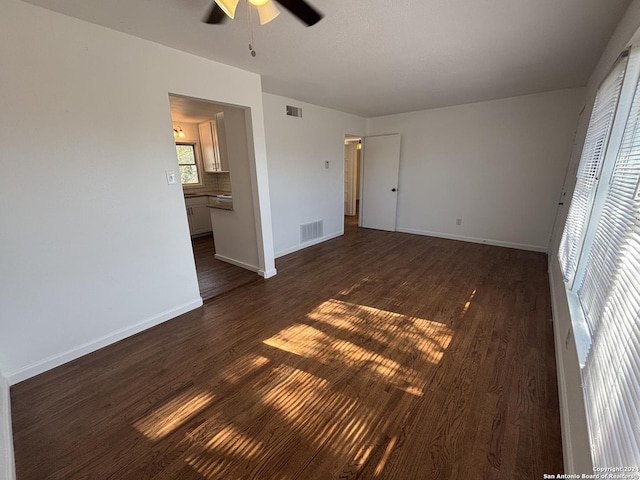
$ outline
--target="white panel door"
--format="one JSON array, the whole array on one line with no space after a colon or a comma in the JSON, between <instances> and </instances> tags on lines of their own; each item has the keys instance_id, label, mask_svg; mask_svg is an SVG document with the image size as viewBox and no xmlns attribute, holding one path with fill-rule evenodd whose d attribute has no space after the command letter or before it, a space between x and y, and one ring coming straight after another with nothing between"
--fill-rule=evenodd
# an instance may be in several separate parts
<instances>
[{"instance_id":1,"label":"white panel door","mask_svg":"<svg viewBox=\"0 0 640 480\"><path fill-rule=\"evenodd\" d=\"M360 214L360 227L391 231L396 231L396 217L400 148L400 134L367 137L363 138L362 171L362 184Z\"/></svg>"}]
</instances>

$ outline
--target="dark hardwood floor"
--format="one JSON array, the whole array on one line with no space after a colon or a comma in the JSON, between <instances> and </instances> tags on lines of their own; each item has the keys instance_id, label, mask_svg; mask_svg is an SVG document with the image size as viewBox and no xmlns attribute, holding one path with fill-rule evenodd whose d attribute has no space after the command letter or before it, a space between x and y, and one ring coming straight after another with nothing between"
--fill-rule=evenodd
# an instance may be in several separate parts
<instances>
[{"instance_id":1,"label":"dark hardwood floor","mask_svg":"<svg viewBox=\"0 0 640 480\"><path fill-rule=\"evenodd\" d=\"M215 252L214 240L212 234L191 239L192 243L198 279L200 294L204 301L209 300L240 286L253 282L262 281L262 278L258 274L214 258Z\"/></svg>"},{"instance_id":2,"label":"dark hardwood floor","mask_svg":"<svg viewBox=\"0 0 640 480\"><path fill-rule=\"evenodd\" d=\"M18 479L281 479L542 479L544 473L563 472L546 255L537 253L405 234L359 229L350 225L343 236L277 260L278 276L237 288L194 311L12 387L13 422Z\"/></svg>"}]
</instances>

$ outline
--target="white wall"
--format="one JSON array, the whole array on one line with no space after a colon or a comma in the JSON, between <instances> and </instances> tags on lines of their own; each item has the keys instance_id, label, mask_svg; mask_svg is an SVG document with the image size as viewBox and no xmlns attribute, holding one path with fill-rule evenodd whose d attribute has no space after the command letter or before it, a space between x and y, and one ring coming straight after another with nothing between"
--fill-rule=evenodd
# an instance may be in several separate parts
<instances>
[{"instance_id":1,"label":"white wall","mask_svg":"<svg viewBox=\"0 0 640 480\"><path fill-rule=\"evenodd\" d=\"M8 382L0 370L0 478L7 480L14 480L15 474L11 420L10 395Z\"/></svg>"},{"instance_id":2,"label":"white wall","mask_svg":"<svg viewBox=\"0 0 640 480\"><path fill-rule=\"evenodd\" d=\"M300 243L299 225L323 219L324 225L324 236L321 241L340 235L344 232L344 144L345 134L364 135L365 120L360 117L271 94L263 94L273 224L274 246L276 257L287 254L309 245ZM302 107L303 118L285 116L286 104ZM325 170L325 160L329 160L330 168Z\"/></svg>"},{"instance_id":3,"label":"white wall","mask_svg":"<svg viewBox=\"0 0 640 480\"><path fill-rule=\"evenodd\" d=\"M173 129L177 129L181 128L184 132L185 136L181 138L174 135L174 140L177 142L200 142L199 131L198 124L194 123L180 122L172 122Z\"/></svg>"},{"instance_id":4,"label":"white wall","mask_svg":"<svg viewBox=\"0 0 640 480\"><path fill-rule=\"evenodd\" d=\"M458 106L367 119L367 135L401 133L401 149L397 220L397 229L401 231L543 251L547 250L556 209L583 95L583 89L571 89ZM455 219L463 219L458 227Z\"/></svg>"},{"instance_id":5,"label":"white wall","mask_svg":"<svg viewBox=\"0 0 640 480\"><path fill-rule=\"evenodd\" d=\"M0 102L0 143L3 174L0 178L0 272L0 366L11 383L28 377L200 305L200 300L181 186L166 184L165 170L177 168L168 92L251 108L255 165L253 171L259 209L256 222L262 223L263 268L274 269L261 89L259 76L13 0L0 0L0 30L4 34L0 47L0 84L4 90Z\"/></svg>"},{"instance_id":6,"label":"white wall","mask_svg":"<svg viewBox=\"0 0 640 480\"><path fill-rule=\"evenodd\" d=\"M226 141L233 199L233 211L214 209L210 210L214 236L216 254L216 258L230 262L264 275L259 266L258 248L252 191L250 179L250 160L247 145L247 130L245 126L245 112L241 109L224 107L224 120L226 136Z\"/></svg>"},{"instance_id":7,"label":"white wall","mask_svg":"<svg viewBox=\"0 0 640 480\"><path fill-rule=\"evenodd\" d=\"M558 248L575 183L575 177L597 88L604 79L620 53L626 46L640 25L640 0L634 0L617 27L589 80L586 91L586 105L580 120L565 186L566 195L563 207L559 209L551 244L549 259L549 272L551 287L556 349L556 359L560 400L565 473L592 473L592 466L579 365L573 335L566 341L571 332L571 321L565 288L557 256Z\"/></svg>"}]
</instances>

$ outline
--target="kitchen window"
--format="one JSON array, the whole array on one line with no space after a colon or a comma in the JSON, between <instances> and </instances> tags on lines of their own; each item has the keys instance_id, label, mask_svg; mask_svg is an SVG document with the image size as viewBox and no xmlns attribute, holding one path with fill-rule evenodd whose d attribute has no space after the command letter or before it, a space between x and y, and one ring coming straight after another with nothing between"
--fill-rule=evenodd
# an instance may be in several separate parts
<instances>
[{"instance_id":1,"label":"kitchen window","mask_svg":"<svg viewBox=\"0 0 640 480\"><path fill-rule=\"evenodd\" d=\"M198 167L197 144L193 143L179 142L181 143L176 143L176 148L181 181L182 185L198 185L202 184L200 172Z\"/></svg>"}]
</instances>

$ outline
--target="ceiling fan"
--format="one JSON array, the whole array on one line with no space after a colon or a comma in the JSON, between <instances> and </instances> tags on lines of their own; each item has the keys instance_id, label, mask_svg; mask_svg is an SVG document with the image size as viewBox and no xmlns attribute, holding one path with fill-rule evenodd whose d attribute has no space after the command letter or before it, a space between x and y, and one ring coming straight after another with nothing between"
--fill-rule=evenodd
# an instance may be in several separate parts
<instances>
[{"instance_id":1,"label":"ceiling fan","mask_svg":"<svg viewBox=\"0 0 640 480\"><path fill-rule=\"evenodd\" d=\"M308 26L314 25L324 16L303 0L247 0L250 4L256 7L259 17L261 26L268 23L279 15L280 11L275 5L274 1L288 10ZM215 0L210 10L203 20L204 23L211 24L219 24L224 22L227 17L234 19L236 8L240 0Z\"/></svg>"}]
</instances>

